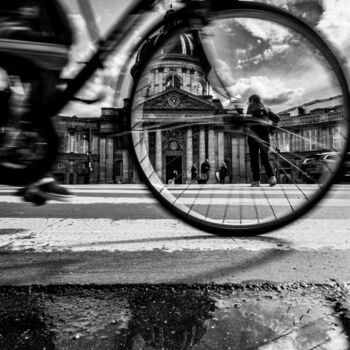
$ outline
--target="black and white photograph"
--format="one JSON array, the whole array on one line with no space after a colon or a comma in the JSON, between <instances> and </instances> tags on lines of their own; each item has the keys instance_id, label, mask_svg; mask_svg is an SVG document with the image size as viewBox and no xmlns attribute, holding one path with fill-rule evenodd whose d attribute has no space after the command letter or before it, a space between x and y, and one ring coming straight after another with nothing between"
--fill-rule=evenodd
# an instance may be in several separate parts
<instances>
[{"instance_id":1,"label":"black and white photograph","mask_svg":"<svg viewBox=\"0 0 350 350\"><path fill-rule=\"evenodd\" d=\"M343 350L350 349L350 2L347 0L2 0L0 6L0 350L304 350L308 349Z\"/></svg>"}]
</instances>

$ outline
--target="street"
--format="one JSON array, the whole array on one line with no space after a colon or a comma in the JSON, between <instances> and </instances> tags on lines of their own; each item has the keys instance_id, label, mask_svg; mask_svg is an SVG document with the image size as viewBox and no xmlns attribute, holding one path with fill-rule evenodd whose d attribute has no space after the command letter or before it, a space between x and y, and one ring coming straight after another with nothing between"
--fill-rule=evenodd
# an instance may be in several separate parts
<instances>
[{"instance_id":1,"label":"street","mask_svg":"<svg viewBox=\"0 0 350 350\"><path fill-rule=\"evenodd\" d=\"M246 238L222 238L202 232L181 222L163 209L143 185L79 185L67 187L76 195L69 203L51 202L38 208L12 195L16 188L0 187L1 216L0 223L1 266L0 273L0 349L24 348L29 349L220 349L348 349L350 332L349 294L350 234L350 186L336 184L327 198L313 211L297 222L269 234Z\"/></svg>"},{"instance_id":2,"label":"street","mask_svg":"<svg viewBox=\"0 0 350 350\"><path fill-rule=\"evenodd\" d=\"M350 272L348 268L350 261L350 217L349 185L336 185L328 197L313 211L295 223L266 235L244 238L222 238L205 233L183 223L164 210L143 185L82 185L67 187L76 195L70 203L51 202L43 207L36 207L11 195L16 188L2 187L0 192L1 212L0 228L1 260L0 283L16 285L68 283L214 283L240 283L250 281L269 281L278 283L303 282L326 283L330 281L346 282L350 280Z\"/></svg>"}]
</instances>

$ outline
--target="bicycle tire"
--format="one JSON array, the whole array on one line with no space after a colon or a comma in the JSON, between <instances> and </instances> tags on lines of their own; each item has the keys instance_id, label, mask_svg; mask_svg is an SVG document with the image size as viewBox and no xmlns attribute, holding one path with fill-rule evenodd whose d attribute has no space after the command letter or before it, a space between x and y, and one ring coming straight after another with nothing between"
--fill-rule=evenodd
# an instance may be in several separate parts
<instances>
[{"instance_id":1,"label":"bicycle tire","mask_svg":"<svg viewBox=\"0 0 350 350\"><path fill-rule=\"evenodd\" d=\"M1 127L0 149L2 153L0 157L0 183L5 185L20 186L26 185L34 182L45 176L55 162L58 151L58 137L56 133L51 119L41 108L40 101L45 92L49 91L45 74L41 68L33 61L29 59L15 54L3 52L0 58L0 66L7 76L15 77L15 85L12 91L12 100L15 100L14 93L14 89L21 90L17 95L22 95L26 102L12 102L12 107L8 108L19 109L15 118L13 113L1 120ZM28 144L22 146L18 140L19 145L9 147L8 144L11 140L12 136L9 131L12 127L16 130L13 132L22 135L22 142L27 142ZM17 161L19 159L11 160L9 154L17 152L13 157L17 157L18 152L22 152L19 157L24 158L23 163ZM28 94L24 91L24 87L29 90Z\"/></svg>"},{"instance_id":2,"label":"bicycle tire","mask_svg":"<svg viewBox=\"0 0 350 350\"><path fill-rule=\"evenodd\" d=\"M193 21L192 14L187 15L183 10L172 16L171 20L178 19L180 23L169 30L167 35L157 38L157 44L144 59L144 63L137 76L134 77L134 85L132 94L130 126L134 157L143 180L153 194L170 212L184 221L198 228L213 234L223 236L247 236L263 234L282 227L296 220L316 206L326 194L341 171L342 164L349 145L349 130L350 100L348 84L339 59L322 37L304 22L287 12L275 7L252 2L241 1L232 3L223 1L212 2L211 12L206 13L208 22L215 19L240 18L244 17L251 18L266 19L284 26L298 33L317 49L331 68L341 91L344 111L342 122L342 148L338 153L338 161L329 173L322 183L314 182L316 189L300 206L280 216L272 217L252 223L248 221L244 224L235 222L223 222L217 219L209 217L201 212L193 210L187 202L174 194L163 180L161 175L157 175L157 170L147 149L143 133L151 131L164 131L164 125L159 126L155 123L153 128L145 127L142 119L143 103L148 99L143 99L137 94L142 80L142 75L150 65L156 53L160 51L170 40L181 33L191 32L194 22L197 31L204 24ZM173 124L169 120L165 127L171 128ZM240 198L238 198L238 210L241 210ZM186 128L186 123L181 126ZM199 18L199 22L204 19ZM283 186L280 191L284 191Z\"/></svg>"}]
</instances>

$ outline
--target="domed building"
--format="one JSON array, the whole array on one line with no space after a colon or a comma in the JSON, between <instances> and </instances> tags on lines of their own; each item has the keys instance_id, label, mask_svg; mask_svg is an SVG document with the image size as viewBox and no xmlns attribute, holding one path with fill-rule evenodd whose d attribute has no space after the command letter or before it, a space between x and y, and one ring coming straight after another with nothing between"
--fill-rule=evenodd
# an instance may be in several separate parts
<instances>
[{"instance_id":1,"label":"domed building","mask_svg":"<svg viewBox=\"0 0 350 350\"><path fill-rule=\"evenodd\" d=\"M225 111L219 99L213 99L208 74L211 68L197 39L191 33L178 33L158 50L159 43L163 41L172 25L177 24L167 21L168 25L163 27L159 32L146 39L140 48L130 72L133 79L138 82L137 97L141 99L143 108L143 123L160 123L170 121L177 122L184 126L180 129L151 132L145 135L150 158L159 176L167 183L174 178L174 171L178 172L177 183L186 183L190 181L190 169L195 162L198 168L206 158L211 164L210 182L216 182L215 174L223 160L228 165L230 180L247 182L245 148L245 139L236 135L226 134L222 128L215 127L214 118ZM103 108L100 118L60 117L58 130L61 136L61 148L60 159L54 170L55 175L62 183L136 183L140 181L129 150L128 138L124 136L116 136L120 130L120 125L129 118L130 108L127 104L122 108ZM174 11L171 7L165 16L170 16ZM151 54L153 59L149 60Z\"/></svg>"},{"instance_id":2,"label":"domed building","mask_svg":"<svg viewBox=\"0 0 350 350\"><path fill-rule=\"evenodd\" d=\"M131 75L135 78L142 74L142 84L145 90L138 92L146 96L151 96L170 88L176 88L190 93L194 95L208 95L210 88L207 77L210 67L204 54L202 56L199 46L195 44L192 34L186 33L181 33L177 35L164 45L160 50L156 51L157 47L164 39L170 29L170 25L162 29L159 33L145 40L138 53L135 64L131 70ZM145 63L151 54L153 59L148 63L146 71L143 71ZM174 10L169 10L166 16L170 14Z\"/></svg>"},{"instance_id":3,"label":"domed building","mask_svg":"<svg viewBox=\"0 0 350 350\"><path fill-rule=\"evenodd\" d=\"M199 40L188 33L178 33L159 50L158 46L166 36L173 22L146 40L140 48L130 72L132 77L137 84L137 100L141 106L143 126L166 123L182 124L180 128L152 131L144 135L149 157L159 177L166 183L174 181L174 173L178 173L175 183L189 183L191 178L190 170L193 164L197 164L198 170L203 160L208 159L211 167L209 182L216 182L215 174L224 160L227 166L229 182L238 183L251 182L251 175L247 139L242 129L238 130L226 130L215 122L215 117L228 113L219 100L212 97L210 84L208 77L211 67L202 51ZM95 118L67 117L57 116L57 128L61 139L59 159L52 172L60 182L68 184L91 183L136 183L140 182L130 151L129 138L123 134L123 129L130 117L130 102L126 98L124 108L102 108L101 115ZM284 131L276 131L271 143L272 159L278 176L288 174L287 180L302 181L292 164L298 166L305 157L319 151L314 140L322 138L322 149L337 148L337 132L335 122L341 118L342 111L326 108L334 99L322 100L322 108L311 108L319 100L310 103L309 110L300 107L296 116L292 116L290 111L281 114L281 125ZM276 152L282 153L285 164L277 160ZM172 8L165 15L171 17Z\"/></svg>"},{"instance_id":4,"label":"domed building","mask_svg":"<svg viewBox=\"0 0 350 350\"><path fill-rule=\"evenodd\" d=\"M199 41L189 33L179 33L159 47L159 43L163 43L172 23L158 33L145 41L141 47L131 71L133 77L137 83L137 99L143 104L142 115L142 122L146 129L147 124L153 125L157 123L161 125L170 121L184 127L148 133L145 135L150 159L158 175L167 183L174 178L174 171L178 174L174 182L185 183L190 181L190 169L195 162L198 168L205 159L209 159L211 166L211 172L210 181L215 181L215 173L224 159L230 164L230 158L231 150L224 151L225 144L223 130L214 129L214 119L216 115L224 113L224 109L219 99L213 99L210 93L211 87L207 77L211 67L202 51ZM166 16L171 15L172 9L170 9ZM229 158L224 158L225 152Z\"/></svg>"}]
</instances>

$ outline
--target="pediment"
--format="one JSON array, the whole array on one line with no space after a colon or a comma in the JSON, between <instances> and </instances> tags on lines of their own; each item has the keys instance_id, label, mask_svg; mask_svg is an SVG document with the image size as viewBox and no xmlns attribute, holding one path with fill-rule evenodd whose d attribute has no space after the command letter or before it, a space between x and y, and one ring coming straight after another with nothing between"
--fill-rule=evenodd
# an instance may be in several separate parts
<instances>
[{"instance_id":1,"label":"pediment","mask_svg":"<svg viewBox=\"0 0 350 350\"><path fill-rule=\"evenodd\" d=\"M175 111L184 110L208 110L212 111L217 109L217 107L210 99L203 96L197 96L189 93L185 91L178 89L174 88L172 89L166 90L151 97L144 102L144 110L152 111L159 110Z\"/></svg>"}]
</instances>

